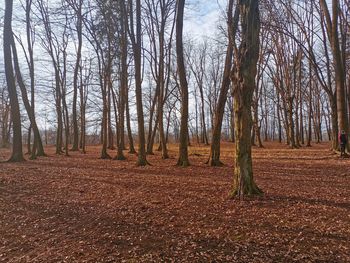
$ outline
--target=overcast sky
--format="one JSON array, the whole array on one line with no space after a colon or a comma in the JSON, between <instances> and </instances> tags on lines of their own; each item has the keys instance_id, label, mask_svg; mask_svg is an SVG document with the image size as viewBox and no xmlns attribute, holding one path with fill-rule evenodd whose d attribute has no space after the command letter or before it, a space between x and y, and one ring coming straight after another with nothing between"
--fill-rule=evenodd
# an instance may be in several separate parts
<instances>
[{"instance_id":1,"label":"overcast sky","mask_svg":"<svg viewBox=\"0 0 350 263\"><path fill-rule=\"evenodd\" d=\"M185 18L184 25L184 33L185 37L196 38L209 37L213 37L217 27L217 22L223 22L223 13L226 7L227 0L186 0ZM2 26L5 4L5 0L0 0L0 25L1 29L0 44L0 66L3 62L2 37ZM21 2L20 0L14 0L14 7L13 17L16 17L18 12L18 8ZM14 30L18 33L18 29L14 24Z\"/></svg>"},{"instance_id":2,"label":"overcast sky","mask_svg":"<svg viewBox=\"0 0 350 263\"><path fill-rule=\"evenodd\" d=\"M193 37L198 37L205 36L212 37L216 30L216 26L218 21L223 19L222 13L225 11L226 5L227 0L191 0L186 2L187 4L185 12L184 31L184 35L188 34Z\"/></svg>"},{"instance_id":3,"label":"overcast sky","mask_svg":"<svg viewBox=\"0 0 350 263\"><path fill-rule=\"evenodd\" d=\"M185 17L184 26L184 34L189 34L194 37L205 36L211 36L215 30L215 26L217 22L221 16L222 12L225 8L227 0L187 0L186 3ZM0 17L3 17L4 10L5 4L5 0L0 0ZM14 5L19 6L20 0L14 0ZM16 16L16 8L13 15Z\"/></svg>"}]
</instances>

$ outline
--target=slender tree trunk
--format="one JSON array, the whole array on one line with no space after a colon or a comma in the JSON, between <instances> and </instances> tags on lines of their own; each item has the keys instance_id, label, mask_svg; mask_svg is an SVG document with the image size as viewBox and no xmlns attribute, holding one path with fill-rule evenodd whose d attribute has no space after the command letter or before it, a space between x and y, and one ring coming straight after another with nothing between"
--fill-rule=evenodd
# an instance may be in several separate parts
<instances>
[{"instance_id":1,"label":"slender tree trunk","mask_svg":"<svg viewBox=\"0 0 350 263\"><path fill-rule=\"evenodd\" d=\"M228 4L228 19L227 23L229 34L229 41L226 52L225 64L219 97L215 113L214 122L214 126L211 145L211 150L208 162L211 166L220 166L223 164L220 160L220 148L221 132L224 112L227 99L227 95L230 87L230 72L232 67L233 51L233 43L234 39L237 29L239 17L239 8L236 8L234 18L232 18L233 10L233 0L230 0Z\"/></svg>"},{"instance_id":2,"label":"slender tree trunk","mask_svg":"<svg viewBox=\"0 0 350 263\"><path fill-rule=\"evenodd\" d=\"M108 136L107 134L108 142L108 149L113 150L115 149L114 144L114 135L112 127L111 110L111 100L112 98L111 93L112 89L111 70L111 65L108 70L108 75L107 98L107 130Z\"/></svg>"},{"instance_id":3,"label":"slender tree trunk","mask_svg":"<svg viewBox=\"0 0 350 263\"><path fill-rule=\"evenodd\" d=\"M129 149L129 153L134 154L136 153L136 151L134 147L133 137L131 128L131 124L129 108L128 91L127 89L126 91L126 115L127 131L128 135Z\"/></svg>"},{"instance_id":4,"label":"slender tree trunk","mask_svg":"<svg viewBox=\"0 0 350 263\"><path fill-rule=\"evenodd\" d=\"M147 151L145 152L149 155L153 155L154 137L153 135L155 132L153 128L153 122L155 110L155 108L158 96L159 96L159 92L160 86L159 88L159 83L157 83L155 93L153 99L151 103L151 108L149 114L149 123L148 128L147 143L147 147L146 145ZM158 124L156 119L154 126L156 128Z\"/></svg>"},{"instance_id":5,"label":"slender tree trunk","mask_svg":"<svg viewBox=\"0 0 350 263\"><path fill-rule=\"evenodd\" d=\"M121 34L120 48L121 56L121 77L120 85L119 108L119 125L116 127L119 131L119 137L117 141L117 156L113 159L121 160L125 160L126 158L123 153L124 147L124 135L125 131L124 126L125 102L128 85L128 77L127 54L127 25L125 0L119 2L119 6L122 11L120 20Z\"/></svg>"},{"instance_id":6,"label":"slender tree trunk","mask_svg":"<svg viewBox=\"0 0 350 263\"><path fill-rule=\"evenodd\" d=\"M280 96L277 92L277 112L278 128L278 142L281 143L282 143L282 130L281 113Z\"/></svg>"},{"instance_id":7,"label":"slender tree trunk","mask_svg":"<svg viewBox=\"0 0 350 263\"><path fill-rule=\"evenodd\" d=\"M62 149L63 139L63 122L62 115L61 96L59 73L56 68L55 71L55 102L57 118L57 123L56 142L56 154L61 154L63 153Z\"/></svg>"},{"instance_id":8,"label":"slender tree trunk","mask_svg":"<svg viewBox=\"0 0 350 263\"><path fill-rule=\"evenodd\" d=\"M82 72L79 74L81 74L80 79L81 77L80 86L80 148L85 155L86 151L86 144L85 140L86 136L85 131L85 110L86 106L84 90L84 85L82 79ZM82 67L81 68L82 70Z\"/></svg>"},{"instance_id":9,"label":"slender tree trunk","mask_svg":"<svg viewBox=\"0 0 350 263\"><path fill-rule=\"evenodd\" d=\"M162 152L161 155L162 159L169 159L164 130L164 114L163 110L164 106L165 86L165 66L164 59L165 61L164 40L164 29L165 25L166 24L162 23L160 32L159 41L159 55L160 59L159 64L159 78L158 76L159 85L158 108L158 126L160 143L160 147Z\"/></svg>"},{"instance_id":10,"label":"slender tree trunk","mask_svg":"<svg viewBox=\"0 0 350 263\"><path fill-rule=\"evenodd\" d=\"M33 108L34 104L32 107L30 104L26 88L20 71L17 53L17 50L15 44L14 39L12 39L12 47L14 66L16 74L18 85L20 88L23 102L28 116L31 124L30 126L30 130L33 129L34 137L33 149L29 152L31 155L30 159L36 159L36 156L46 156L43 147L41 138L34 113ZM30 150L30 137L29 139L29 143L28 150ZM29 132L29 136L31 136L31 132Z\"/></svg>"},{"instance_id":11,"label":"slender tree trunk","mask_svg":"<svg viewBox=\"0 0 350 263\"><path fill-rule=\"evenodd\" d=\"M210 144L208 142L207 130L205 118L205 103L204 98L203 85L204 84L200 83L199 88L201 100L201 125L202 129L201 138L201 143L203 143L206 145Z\"/></svg>"},{"instance_id":12,"label":"slender tree trunk","mask_svg":"<svg viewBox=\"0 0 350 263\"><path fill-rule=\"evenodd\" d=\"M148 164L146 157L146 146L145 137L144 118L142 98L142 93L141 58L141 47L142 45L141 40L142 36L141 27L141 4L140 0L136 0L136 36L134 33L133 23L133 19L132 7L130 11L131 13L130 18L130 24L132 35L131 39L133 46L134 57L135 69L135 83L136 105L137 109L138 129L138 134L139 144L137 166L144 166Z\"/></svg>"},{"instance_id":13,"label":"slender tree trunk","mask_svg":"<svg viewBox=\"0 0 350 263\"><path fill-rule=\"evenodd\" d=\"M103 89L105 90L102 92L103 102L103 107L102 126L101 134L102 138L102 142L101 159L111 159L110 155L107 153L108 135L108 115L107 96L106 91L107 87L105 86Z\"/></svg>"},{"instance_id":14,"label":"slender tree trunk","mask_svg":"<svg viewBox=\"0 0 350 263\"><path fill-rule=\"evenodd\" d=\"M27 140L27 154L31 155L32 154L31 141L31 129L32 131L31 123L28 129Z\"/></svg>"},{"instance_id":15,"label":"slender tree trunk","mask_svg":"<svg viewBox=\"0 0 350 263\"><path fill-rule=\"evenodd\" d=\"M288 104L287 102L288 108L288 119L289 127L288 125L289 131L289 144L291 148L297 148L295 137L295 128L293 114L293 103L294 97L292 96L288 98Z\"/></svg>"},{"instance_id":16,"label":"slender tree trunk","mask_svg":"<svg viewBox=\"0 0 350 263\"><path fill-rule=\"evenodd\" d=\"M78 126L77 107L78 85L78 78L80 65L81 61L82 39L82 1L80 0L79 1L76 12L77 20L76 28L77 30L78 43L77 56L74 70L73 83L73 97L72 110L73 132L73 140L72 151L78 151L79 149L79 131Z\"/></svg>"}]
</instances>

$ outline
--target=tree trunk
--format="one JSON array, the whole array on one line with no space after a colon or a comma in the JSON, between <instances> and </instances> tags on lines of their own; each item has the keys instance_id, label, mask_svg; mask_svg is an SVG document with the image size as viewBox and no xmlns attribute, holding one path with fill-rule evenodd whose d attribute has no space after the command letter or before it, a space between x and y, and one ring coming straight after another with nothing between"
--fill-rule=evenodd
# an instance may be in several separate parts
<instances>
[{"instance_id":1,"label":"tree trunk","mask_svg":"<svg viewBox=\"0 0 350 263\"><path fill-rule=\"evenodd\" d=\"M14 66L16 74L18 85L20 87L23 103L30 121L31 125L30 125L33 130L34 135L34 139L33 148L30 152L31 156L30 158L35 160L37 156L46 156L43 146L38 126L37 127L36 119L34 113L33 106L33 100L31 106L30 104L26 88L20 71L17 53L17 50L15 44L14 39L12 39L12 47ZM30 149L30 145L28 145L28 150ZM30 138L29 140L29 144L30 144ZM29 131L29 135L30 137L30 133Z\"/></svg>"},{"instance_id":2,"label":"tree trunk","mask_svg":"<svg viewBox=\"0 0 350 263\"><path fill-rule=\"evenodd\" d=\"M111 93L112 89L111 70L111 66L109 66L108 69L108 82L107 91L107 123L108 131L107 129L108 136L107 134L108 142L108 149L113 150L115 149L114 144L114 135L112 127L111 110L111 100L112 98Z\"/></svg>"},{"instance_id":3,"label":"tree trunk","mask_svg":"<svg viewBox=\"0 0 350 263\"><path fill-rule=\"evenodd\" d=\"M78 85L78 77L80 65L81 58L82 42L82 1L80 0L78 4L76 12L77 20L76 28L77 30L78 43L77 56L75 64L73 80L73 97L72 110L73 132L73 140L72 151L78 151L79 149L79 131L78 127L77 108Z\"/></svg>"},{"instance_id":4,"label":"tree trunk","mask_svg":"<svg viewBox=\"0 0 350 263\"><path fill-rule=\"evenodd\" d=\"M251 149L251 135L252 123L251 108L253 93L256 85L255 80L257 69L257 65L259 54L259 38L260 24L258 0L239 0L242 31L242 41L239 48L237 60L237 70L233 77L234 82L236 85L236 90L234 99L235 103L234 109L235 113L235 120L236 148L234 177L232 195L234 197L242 198L247 195L259 195L263 193L257 186L254 181L253 176Z\"/></svg>"},{"instance_id":5,"label":"tree trunk","mask_svg":"<svg viewBox=\"0 0 350 263\"><path fill-rule=\"evenodd\" d=\"M87 96L87 87L84 85L89 85L86 83L87 84L83 83L82 65L81 67L80 65L80 148L85 155L86 151L86 125L85 120L86 116L85 116Z\"/></svg>"},{"instance_id":6,"label":"tree trunk","mask_svg":"<svg viewBox=\"0 0 350 263\"><path fill-rule=\"evenodd\" d=\"M108 134L108 130L107 132L108 126L108 119L107 121L108 115L108 111L107 100L106 91L102 93L103 99L103 109L102 124L102 128L101 132L102 142L101 159L111 159L110 155L107 152ZM105 88L106 90L106 87Z\"/></svg>"},{"instance_id":7,"label":"tree trunk","mask_svg":"<svg viewBox=\"0 0 350 263\"><path fill-rule=\"evenodd\" d=\"M129 149L129 153L134 154L136 153L136 151L134 147L133 138L131 127L130 115L129 108L128 91L127 89L126 91L126 115L127 131L128 135Z\"/></svg>"},{"instance_id":8,"label":"tree trunk","mask_svg":"<svg viewBox=\"0 0 350 263\"><path fill-rule=\"evenodd\" d=\"M220 160L220 148L221 132L224 112L225 110L225 106L230 85L230 73L232 65L233 51L233 43L236 31L239 18L239 8L236 8L234 17L232 20L233 6L233 0L230 0L228 6L228 19L227 23L229 34L229 41L226 52L225 64L219 97L215 113L214 126L211 145L211 150L208 162L211 166L220 166L223 164Z\"/></svg>"},{"instance_id":9,"label":"tree trunk","mask_svg":"<svg viewBox=\"0 0 350 263\"><path fill-rule=\"evenodd\" d=\"M4 23L3 40L5 69L6 81L10 99L11 109L11 115L13 123L13 138L12 153L9 162L17 162L24 161L22 146L21 122L20 111L17 93L13 68L12 62L11 49L11 43L13 38L12 31L12 22L13 0L5 0L5 12Z\"/></svg>"},{"instance_id":10,"label":"tree trunk","mask_svg":"<svg viewBox=\"0 0 350 263\"><path fill-rule=\"evenodd\" d=\"M339 12L340 8L339 4L339 0L332 0L332 19L329 11L327 4L325 0L320 0L320 4L325 17L326 25L329 38L331 46L333 57L333 61L335 68L335 74L336 96L337 114L339 129L344 131L348 134L349 132L346 103L345 88L345 74L344 67L342 61L341 51L340 47L338 29ZM347 149L349 145L347 142Z\"/></svg>"},{"instance_id":11,"label":"tree trunk","mask_svg":"<svg viewBox=\"0 0 350 263\"><path fill-rule=\"evenodd\" d=\"M281 143L282 143L282 128L281 113L280 96L277 92L277 113L278 129L278 142Z\"/></svg>"},{"instance_id":12,"label":"tree trunk","mask_svg":"<svg viewBox=\"0 0 350 263\"><path fill-rule=\"evenodd\" d=\"M135 86L136 102L137 110L138 130L139 144L137 166L144 166L148 164L148 162L146 158L145 135L143 107L142 98L142 93L141 58L141 33L142 35L141 28L141 4L140 0L136 0L136 37L132 32L131 42L132 40L134 54L135 72ZM131 8L130 25L131 29L133 33L133 25L132 19L133 15Z\"/></svg>"},{"instance_id":13,"label":"tree trunk","mask_svg":"<svg viewBox=\"0 0 350 263\"><path fill-rule=\"evenodd\" d=\"M32 131L31 123L28 129L27 142L27 151L26 155L27 154L31 155L32 154L31 141L31 129Z\"/></svg>"},{"instance_id":14,"label":"tree trunk","mask_svg":"<svg viewBox=\"0 0 350 263\"><path fill-rule=\"evenodd\" d=\"M119 5L121 12L121 16L120 21L121 33L120 47L121 57L120 59L121 67L120 93L119 100L119 122L117 128L119 131L119 137L117 141L117 156L113 159L120 160L125 160L126 158L123 153L124 147L124 126L125 102L126 94L128 86L128 79L127 50L127 25L125 1L119 1Z\"/></svg>"},{"instance_id":15,"label":"tree trunk","mask_svg":"<svg viewBox=\"0 0 350 263\"><path fill-rule=\"evenodd\" d=\"M295 131L293 115L293 103L294 97L292 96L288 98L288 104L287 102L288 107L288 111L287 109L288 115L288 121L289 125L288 126L289 132L288 130L289 138L289 144L291 148L297 148L296 142L295 139Z\"/></svg>"},{"instance_id":16,"label":"tree trunk","mask_svg":"<svg viewBox=\"0 0 350 263\"><path fill-rule=\"evenodd\" d=\"M181 95L181 117L179 145L179 156L178 160L177 165L186 167L190 165L188 157L188 144L189 140L188 133L188 85L186 77L185 64L184 66L183 43L182 37L183 31L183 19L185 0L178 0L177 4L176 21L176 52L177 58L178 74L180 83Z\"/></svg>"}]
</instances>

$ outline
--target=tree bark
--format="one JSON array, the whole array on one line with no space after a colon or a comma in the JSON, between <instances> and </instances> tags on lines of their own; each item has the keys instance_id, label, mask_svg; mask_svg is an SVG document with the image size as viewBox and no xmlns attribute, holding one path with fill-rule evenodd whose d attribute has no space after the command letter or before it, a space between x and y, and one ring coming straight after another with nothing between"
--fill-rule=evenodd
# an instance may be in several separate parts
<instances>
[{"instance_id":1,"label":"tree bark","mask_svg":"<svg viewBox=\"0 0 350 263\"><path fill-rule=\"evenodd\" d=\"M117 142L117 156L113 159L120 160L125 160L126 158L123 153L124 147L124 133L125 131L124 126L125 120L124 116L125 112L125 104L126 94L128 86L128 76L127 53L128 53L127 46L128 42L127 41L127 25L125 0L121 0L119 3L119 7L121 11L120 23L121 37L120 41L121 67L120 95L119 98L119 122L117 128L119 131L119 138Z\"/></svg>"},{"instance_id":2,"label":"tree bark","mask_svg":"<svg viewBox=\"0 0 350 263\"><path fill-rule=\"evenodd\" d=\"M234 177L232 193L232 197L237 197L241 199L245 196L257 195L261 195L262 192L255 183L253 177L253 173L251 149L251 137L252 121L251 108L253 93L256 85L255 80L257 69L257 65L259 53L259 38L260 24L258 0L239 0L241 18L242 38L238 53L237 62L237 68L233 76L233 80L236 85L234 97L235 103L234 109L235 113L235 121L236 147Z\"/></svg>"},{"instance_id":3,"label":"tree bark","mask_svg":"<svg viewBox=\"0 0 350 263\"><path fill-rule=\"evenodd\" d=\"M338 124L339 130L344 130L348 135L349 131L347 113L346 103L345 88L345 78L344 65L342 61L341 51L340 47L338 29L339 11L340 7L339 4L339 0L332 0L332 19L329 11L327 4L325 0L320 0L320 5L325 17L326 25L328 36L331 46L333 57L333 61L335 68L336 99ZM347 149L349 144L347 142Z\"/></svg>"},{"instance_id":4,"label":"tree bark","mask_svg":"<svg viewBox=\"0 0 350 263\"><path fill-rule=\"evenodd\" d=\"M237 28L239 17L239 9L240 8L236 7L234 18L232 18L233 12L233 0L230 0L228 4L227 18L227 22L229 41L226 52L225 65L224 69L222 82L214 119L214 126L211 145L211 150L208 162L211 166L220 166L223 164L220 160L220 147L221 133L223 118L227 96L230 85L230 74L232 66L233 52L233 43Z\"/></svg>"},{"instance_id":5,"label":"tree bark","mask_svg":"<svg viewBox=\"0 0 350 263\"><path fill-rule=\"evenodd\" d=\"M73 80L73 96L72 111L73 133L73 140L72 151L78 151L79 149L79 131L78 127L77 108L78 83L78 78L80 65L81 61L82 39L82 0L79 0L77 5L75 9L77 18L76 27L77 31L78 43L77 55L75 64Z\"/></svg>"},{"instance_id":6,"label":"tree bark","mask_svg":"<svg viewBox=\"0 0 350 263\"><path fill-rule=\"evenodd\" d=\"M141 4L140 0L136 0L136 35L134 31L133 18L132 8L130 8L130 16L131 40L133 48L135 68L135 86L136 102L137 110L138 130L138 134L139 144L137 164L139 166L144 166L149 164L146 158L146 149L144 121L143 107L142 98L142 90L141 55L141 48L142 44L141 41L142 37L141 26ZM131 6L133 4L130 2Z\"/></svg>"},{"instance_id":7,"label":"tree bark","mask_svg":"<svg viewBox=\"0 0 350 263\"><path fill-rule=\"evenodd\" d=\"M12 62L11 47L11 43L13 38L12 27L12 22L13 0L5 0L5 10L3 38L4 57L5 67L5 71L7 86L9 94L11 107L11 116L13 123L13 136L12 153L9 162L19 162L24 161L22 146L21 122L20 111L17 93L16 88L15 79Z\"/></svg>"},{"instance_id":8,"label":"tree bark","mask_svg":"<svg viewBox=\"0 0 350 263\"><path fill-rule=\"evenodd\" d=\"M20 88L23 102L24 105L31 124L32 125L30 125L33 130L34 136L34 141L33 148L30 153L31 155L30 159L36 159L37 156L46 156L43 146L38 126L37 125L36 120L33 109L33 105L30 105L26 87L25 86L19 66L17 51L14 40L12 37L12 47L14 66L17 79L17 82ZM30 144L30 139L29 142Z\"/></svg>"},{"instance_id":9,"label":"tree bark","mask_svg":"<svg viewBox=\"0 0 350 263\"><path fill-rule=\"evenodd\" d=\"M183 43L182 37L183 31L183 20L185 0L178 0L177 4L176 23L176 50L177 58L178 74L180 83L181 97L181 122L180 127L179 150L179 157L177 163L177 165L185 167L190 165L188 157L188 113L188 85L186 77L185 64L184 66Z\"/></svg>"}]
</instances>

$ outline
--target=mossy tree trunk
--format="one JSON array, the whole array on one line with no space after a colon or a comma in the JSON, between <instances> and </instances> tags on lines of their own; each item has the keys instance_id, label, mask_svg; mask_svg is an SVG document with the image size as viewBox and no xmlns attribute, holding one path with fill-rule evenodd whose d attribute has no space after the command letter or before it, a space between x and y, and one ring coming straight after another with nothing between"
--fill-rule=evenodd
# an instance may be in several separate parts
<instances>
[{"instance_id":1,"label":"mossy tree trunk","mask_svg":"<svg viewBox=\"0 0 350 263\"><path fill-rule=\"evenodd\" d=\"M242 198L245 196L260 195L262 192L255 183L253 177L252 157L251 148L252 115L251 110L253 94L256 83L255 79L257 71L257 65L259 54L259 34L260 24L258 0L239 0L241 18L242 38L236 61L236 70L233 79L235 85L234 102L236 148L234 178L232 193L232 197Z\"/></svg>"}]
</instances>

